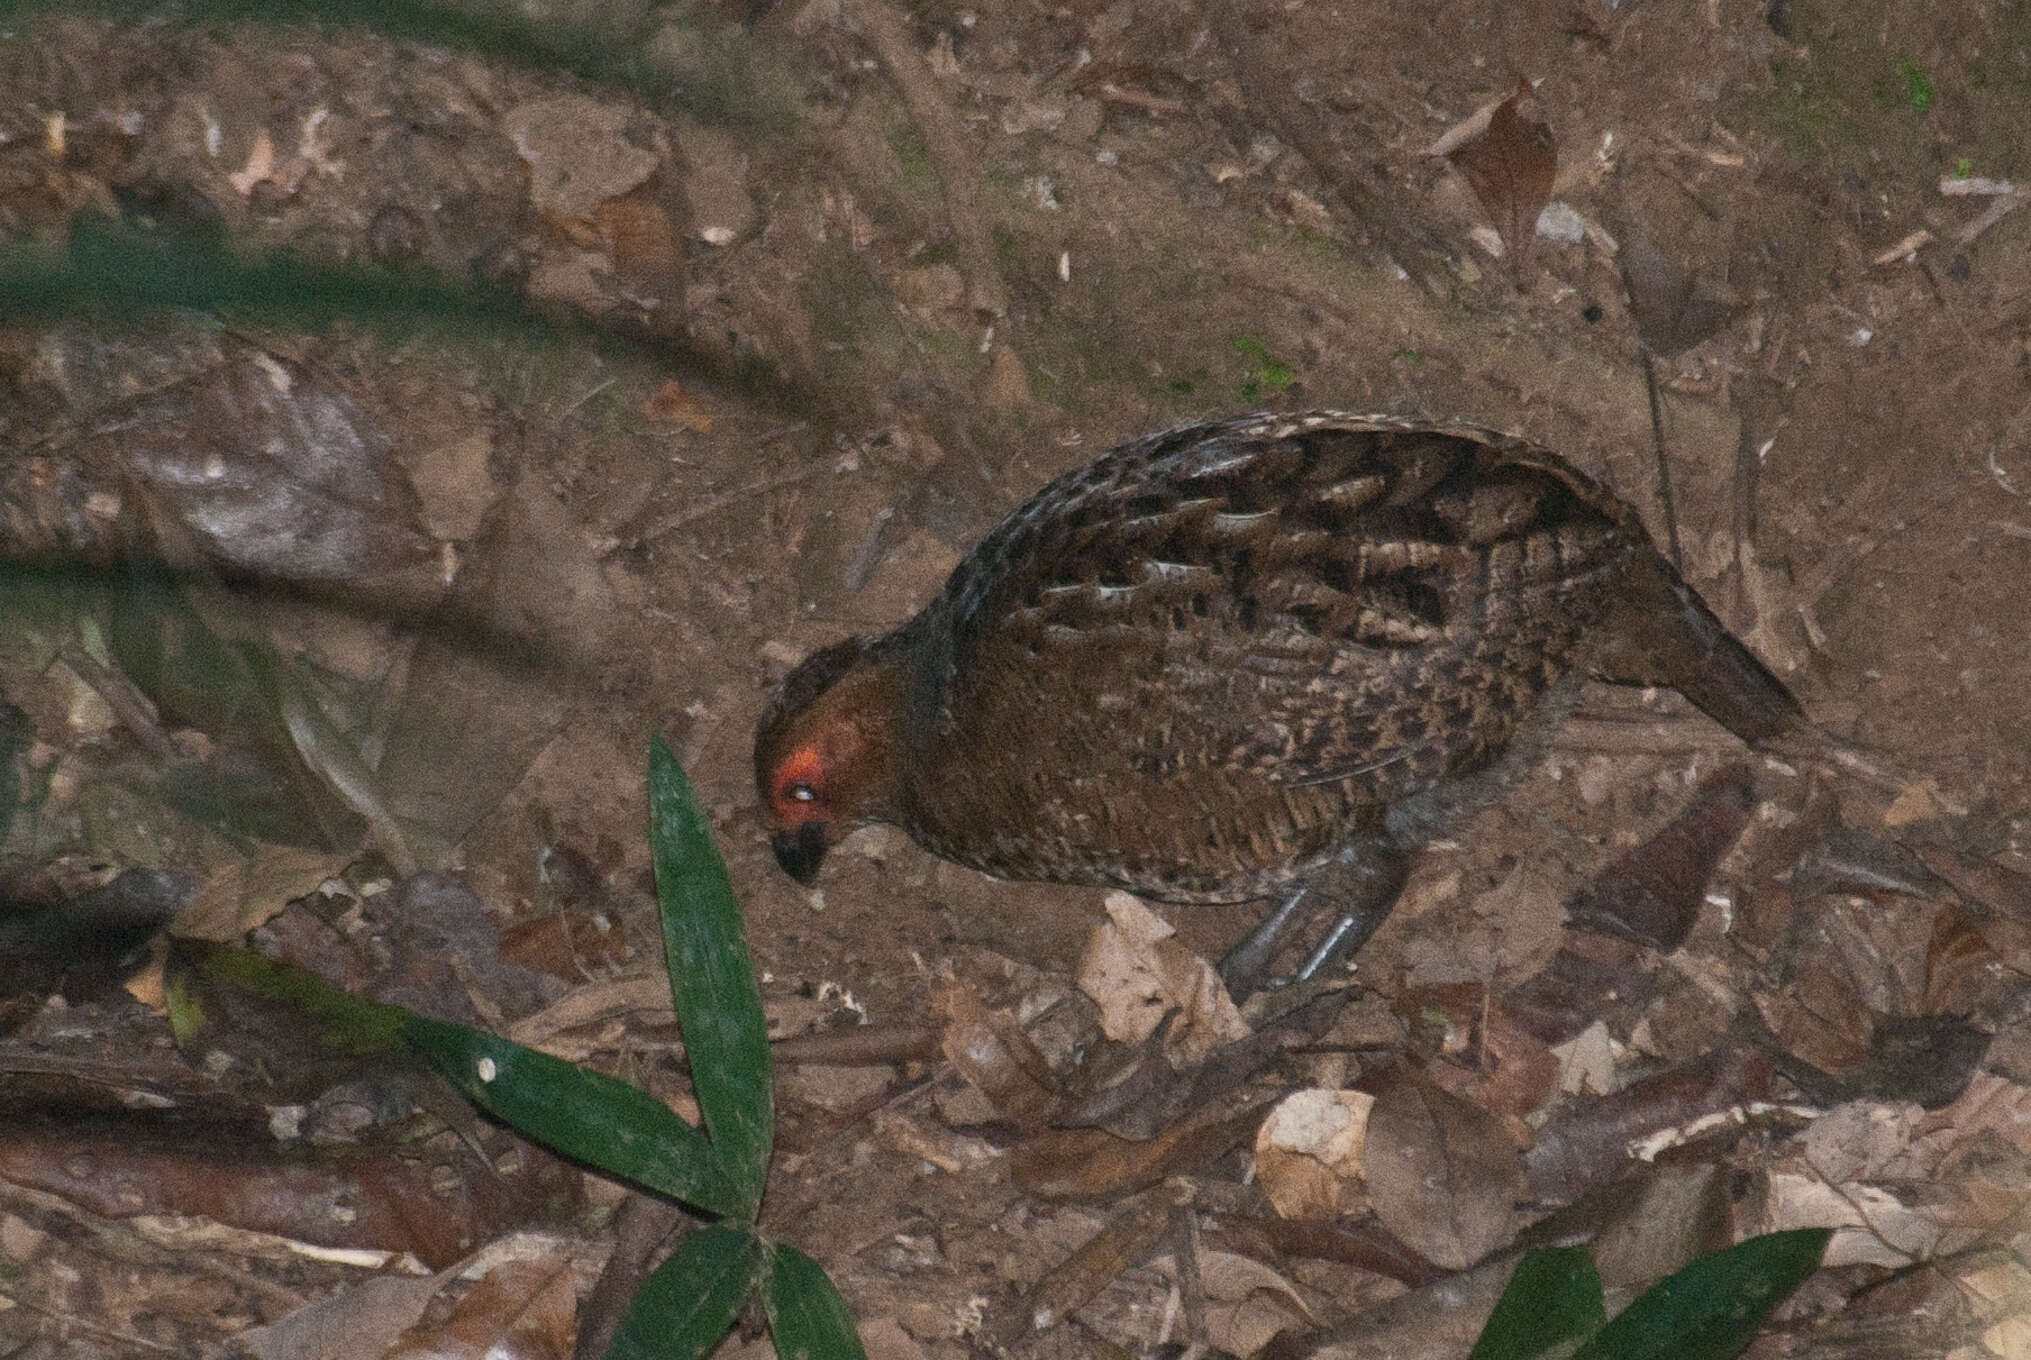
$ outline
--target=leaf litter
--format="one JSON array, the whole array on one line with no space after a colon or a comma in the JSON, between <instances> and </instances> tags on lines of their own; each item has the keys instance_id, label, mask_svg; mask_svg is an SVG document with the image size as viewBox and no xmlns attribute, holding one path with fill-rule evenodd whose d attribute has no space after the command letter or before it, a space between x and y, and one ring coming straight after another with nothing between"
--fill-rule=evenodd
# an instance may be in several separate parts
<instances>
[{"instance_id":1,"label":"leaf litter","mask_svg":"<svg viewBox=\"0 0 2031 1360\"><path fill-rule=\"evenodd\" d=\"M1986 839L1946 805L1965 789L1958 777L1942 776L1944 802L1916 784L1891 815L1848 800L1840 810L1879 845L1901 846L1906 853L1865 859L1858 843L1823 841L1810 859L1769 854L1775 821L1791 814L1786 778L1758 771L1742 848L1728 852L1717 831L1687 858L1648 860L1645 829L1673 824L1711 768L1667 770L1652 757L1618 757L1627 767L1591 820L1575 820L1569 800L1579 762L1554 749L1553 763L1564 779L1522 789L1525 814L1490 813L1445 854L1455 879L1449 891L1426 884L1418 904L1364 955L1357 977L1399 1002L1392 1024L1358 1031L1344 1019L1281 1057L1275 1080L1222 1099L1172 1138L1131 1144L1103 1133L1042 1128L1041 1109L1081 1073L1073 1057L1098 1031L1062 981L1077 945L1027 958L1020 936L1035 923L1095 915L1093 904L1060 905L1023 917L1002 952L979 943L986 889L963 884L928 904L910 851L891 847L848 868L830 884L823 911L765 874L752 848L733 850L759 948L785 998L816 978L869 978L870 1005L885 1020L929 1011L909 1009L912 999L951 989L939 1017L950 1065L928 1058L920 1027L912 1042L867 1059L905 1100L916 1082L940 1083L936 1101L902 1107L898 1120L797 1098L787 1117L808 1185L835 1192L806 1200L813 1243L837 1242L828 1266L848 1272L856 1303L932 1352L967 1324L969 1298L1009 1283L980 1242L1042 1249L1043 1235L1022 1237L1032 1192L1107 1199L1133 1193L1133 1187L1191 1177L1206 1194L1194 1201L1206 1234L1255 1254L1206 1248L1189 1271L1163 1239L1173 1220L1127 1236L1098 1264L1082 1258L1083 1284L1051 1298L1059 1319L1141 1342L1133 1308L1168 1283L1151 1281L1132 1267L1138 1250L1179 1274L1196 1273L1210 1301L1226 1261L1253 1259L1264 1276L1237 1269L1240 1287L1294 1304L1277 1303L1275 1329L1298 1330L1353 1309L1379 1278L1337 1258L1361 1256L1354 1243L1408 1235L1389 1279L1408 1279L1500 1246L1504 1221L1492 1208L1503 1159L1491 1150L1528 1136L1526 1209L1510 1223L1619 1177L1656 1187L1665 1171L1643 1159L1674 1144L1697 1168L1729 1171L1728 1185L1745 1189L1726 1206L1745 1228L1821 1217L1847 1224L1838 1241L1850 1258L1910 1262L1915 1253L1986 1311L1984 1324L2006 1325L2022 1309L2011 1302L2011 1262L1975 1256L1994 1223L1984 1215L2016 1203L2008 1160L1991 1154L2018 1141L2010 1119L2021 1101L2022 1058L1980 1056L1968 1061L1969 1027L2008 1032L1997 980L2026 968L2021 830ZM215 917L208 933L271 913L289 894L298 902L266 928L305 957L321 951L353 977L397 976L415 990L474 999L510 1022L542 1017L554 1043L644 1074L667 1100L685 1099L666 1011L642 993L582 982L580 1012L546 1002L491 964L483 936L512 917L519 924L552 909L581 911L564 939L537 950L564 974L625 965L631 932L620 929L613 954L586 945L604 916L640 926L639 851L623 843L632 835L627 775L619 775L643 725L662 724L684 748L687 763L705 772L722 842L741 847L749 794L739 767L765 644L787 648L792 658L823 640L839 610L856 617L903 610L908 602L877 584L865 596L829 585L824 564L860 541L872 514L911 504L916 471L873 441L852 447L855 471L833 472L848 456L829 431L770 447L751 437L794 425L780 410L749 420L738 392L684 373L674 392L665 373L574 372L548 400L539 364L494 386L416 352L383 369L361 348L264 338L258 349L266 365L239 348L246 337L153 337L159 352L184 348L178 371L140 363L119 367L48 340L39 359L4 341L9 368L24 391L97 432L91 436L92 460L26 460L10 470L10 506L24 544L76 533L95 551L125 536L149 517L186 527L188 545L237 565L345 575L399 557L426 574L471 564L490 584L451 599L420 644L357 632L334 621L292 630L319 637L318 666L282 669L332 717L332 738L366 754L363 768L383 776L384 751L399 774L391 792L359 796L349 756L306 761L298 743L272 747L264 755L284 778L356 785L355 807L370 811L379 803L405 825L425 861L460 846L483 905L437 948L457 961L447 972L407 974L396 924L369 906L400 875L361 847L358 825L333 815L318 832L342 831L336 850L287 842L307 833L264 822L250 842L231 846L203 838L220 825L245 834L244 812L199 825L190 798L173 808L174 817L143 801L110 802L111 778L143 748L175 753L216 775L217 788L236 766L233 723L162 704L152 719L141 706L70 727L70 714L89 715L38 685L47 658L61 650L101 658L109 676L143 668L129 643L108 654L86 627L40 654L5 658L9 700L26 711L41 747L10 748L10 772L37 815L16 820L13 848L48 844L38 826L126 827L123 838L95 842L204 872ZM1141 274L1118 268L1101 231L1078 215L1167 163L1174 150L1161 140L1190 128L1192 136L1225 135L1225 55L1165 43L1161 24L1110 31L1098 15L1086 35L1105 52L1103 72L1136 72L1135 89L1161 89L1161 102L1082 93L1081 77L1059 80L1047 90L1020 73L1039 36L1016 21L981 15L982 34L946 32L935 22L906 35L947 55L931 66L927 92L968 111L953 123L963 139L984 136L1013 157L1021 147L1067 141L1078 171L1053 166L1061 208L1053 220L1090 232L1069 242L1080 261L1075 284L1058 278L1065 240L1032 240L1021 215L1001 224L998 179L984 181L998 235L980 257L980 239L957 252L933 217L919 220L890 189L866 188L867 165L839 156L827 193L847 195L868 230L841 245L867 253L869 265L856 278L887 284L902 299L904 272L949 269L947 259L994 260L1012 303L991 347L1002 370L1016 340L1025 432L1005 443L1024 463L1010 469L997 494L1014 496L1057 466L1050 441L1078 436L1090 446L1128 426L1156 425L1204 381L1193 376L1192 325L1161 321L1134 333L1159 375L1083 350L1070 364L1021 328L1042 314L1026 290L1037 286L1091 336L1119 323L1106 311L1110 289L1125 289L1123 309L1168 319L1159 302L1134 291ZM676 217L687 195L661 193L680 173L656 138L616 108L594 110L604 154L626 171L586 201L566 201L569 147L526 167L476 169L480 159L461 160L471 179L417 152L429 184L462 186L473 203L462 209L454 199L421 237L421 248L513 276L533 262L548 277L573 279L580 302L663 324L679 309L695 334L741 329L744 353L761 368L815 372L848 342L826 332L841 299L817 292L799 299L791 278L821 276L819 244L830 228L785 174L743 209L760 219L716 238L687 232ZM1669 260L1643 263L1644 242L1625 233L1623 264L1638 338L1660 359L1710 341L1729 363L1767 368L1796 383L1800 413L1769 453L1773 480L1763 505L1770 605L1786 605L1794 568L1838 535L1820 523L1828 496L1844 490L1831 455L1812 442L1815 421L1850 459L1871 457L1872 440L1906 456L1929 447L1921 417L1894 439L1875 438L1884 413L1843 410L1872 387L1918 395L1906 404L1923 411L1927 397L1977 410L1981 404L1955 377L1912 360L1910 377L1871 355L1828 358L1840 335L1816 329L1809 307L1790 306L1765 350L1736 346L1727 322L1742 314L1756 322L1798 298L1784 289L1818 287L1827 269L1800 271L1739 294ZM1425 1167L1428 1181L1447 1192L1423 1199L1392 1172L1385 1176L1389 1234L1382 1218L1263 1227L1240 1151L1250 1146L1279 1087L1378 1098L1383 1074L1408 1055L1415 1118L1397 1113L1411 1135L1395 1135L1393 1156L1454 1139L1465 1152ZM1299 391L1256 394L1266 400L1370 392L1366 373L1444 373L1403 392L1375 390L1372 400L1486 410L1511 423L1533 419L1530 402L1509 403L1501 394L1508 377L1478 377L1528 363L1526 355L1496 362L1416 332L1398 337L1390 325L1351 326L1341 282L1307 294L1301 269L1275 277L1315 311L1303 326L1280 308L1276 289L1251 288L1247 315L1217 314L1227 289L1195 287L1194 306L1208 311L1197 361L1213 372L1230 368L1232 335L1260 336L1263 353L1289 357L1280 364ZM1415 986L1402 986L1394 970L1411 943L1475 915L1465 906L1494 891L1515 869L1502 857L1555 857L1573 861L1567 881L1617 887L1615 863L1628 850L1630 868L1683 865L1637 891L1669 903L1665 928L1639 928L1640 941L1604 941L1577 927L1560 927L1545 958L1535 944L1454 952L1456 968L1470 976L1433 976L1455 936L1438 933L1439 948L1425 948ZM508 680L491 685L469 678L449 654L427 650L496 606L535 625L511 633L499 651L523 654L608 629L616 610L628 621L622 630L639 665L602 669L588 712L523 682L542 667L507 667ZM1475 151L1457 150L1460 167L1514 263L1521 263L1538 214L1534 187L1557 172L1544 115L1523 87L1492 109ZM620 479L634 453L652 449L654 465L681 487L753 489L682 522L654 549L611 549L580 531L587 489ZM1764 605L1757 619L1821 678L1793 677L1837 689L1866 667L1928 698L2012 674L2005 664L1952 655L1947 669L1927 675L1923 648L1887 648L1882 656L1793 624L1814 613ZM375 217L346 197L363 192L357 153L333 152L349 168L342 180L322 173L275 177L282 157L269 133L269 166L243 190L226 180L237 169L257 169L238 155L192 174L212 175L236 231L259 213L285 224L285 231L312 226L308 216L365 223ZM541 83L484 88L501 76L474 77L472 88L417 70L415 98L440 99L454 111L431 135L457 142L464 120L499 135L498 113L559 96ZM1593 144L1594 122L1619 116L1620 146L1641 146L1651 103L1669 103L1671 83L1633 70L1602 75L1597 84L1615 114L1559 106L1560 127L1573 147ZM0 1245L31 1279L76 1269L57 1210L25 1196L0 1207ZM1663 1269L1662 1262L1720 1240L1715 1230L1716 1177L1677 1189L1684 1214L1703 1226L1671 1246L1637 1246L1609 1236L1596 1241L1604 1273ZM1318 139L1284 138L1303 150L1216 188L1231 206L1307 184L1304 172L1359 183L1366 163L1349 168ZM42 984L28 989L27 1024L19 1047L9 1044L10 1081L48 1063L48 1045L108 1003L44 1003ZM1544 383L1551 403L1567 403L1541 432L1583 441L1596 426L1603 449L1640 427L1625 404ZM1358 121L1392 71L1289 82L1298 114L1326 109ZM913 381L927 373L927 356L976 354L982 339L960 327L963 310L941 306L912 311L910 324L932 340L903 365ZM1768 1055L1725 1027L1731 1009L1759 1015L1787 1058L1811 1063L1825 1083L1803 1090L1762 1065ZM132 135L79 122L63 140L64 173L91 177ZM422 514L405 499L402 448L460 448L446 461L448 486L435 486ZM840 384L871 427L890 418L897 373L854 368ZM386 716L408 705L445 704L449 727L500 725L497 744L424 741L419 720ZM826 1205L837 1199L919 1244L885 1256L848 1231ZM1588 1076L1563 1097L1551 1094L1541 1052L1586 1038ZM1538 299L1516 304L1518 324L1584 350L1583 324ZM224 528L242 522L265 475L272 504L310 517L254 532ZM585 863L602 890L588 897L539 866L559 847ZM143 415L157 430L134 448L157 453L126 473L118 458L120 420ZM1923 306L1880 282L1869 306L1893 305L1877 325L1923 327ZM254 99L214 101L232 127L226 145L259 146L247 109L261 108L266 91ZM1193 954L1216 953L1222 913L1178 912ZM1968 733L1936 731L1935 740L1962 750L2008 703L1968 704ZM1958 640L2001 626L2008 640L2009 601L1989 601L1992 615L1942 624ZM1558 258L1535 261L1560 287L1607 297L1586 272ZM941 542L905 509L907 556L927 556L956 546ZM1903 257L1917 265L1939 263L1935 287L1952 283L1943 252L1952 244L1919 240ZM407 192L404 142L390 142L380 179L392 194ZM97 1326L165 1328L171 1325L111 1301ZM1126 218L1145 250L1180 248L1161 234L1161 214ZM1971 572L1956 591L1917 590L1930 614L1980 590ZM1765 202L1695 182L1691 187L1763 221ZM1307 1202L1360 1205L1351 1171ZM734 157L714 161L713 171L745 190L763 183ZM1676 372L1686 402L1714 396L1695 365ZM1219 282L1221 269L1247 270L1250 254L1230 250L1196 276ZM1818 1308L1846 1295L1853 1277L1834 1275L1821 1285ZM331 101L332 147L350 135L345 101ZM323 481L305 473L368 469L378 482ZM1427 69L1422 85L1385 88L1458 88L1458 73ZM1870 1065L1866 1055L1886 1046L1914 1055L1897 1066ZM1876 534L1875 564L1895 564L1896 536ZM810 458L790 475L755 466L763 458ZM1766 167L1772 154L1758 137L1741 139L1745 157ZM191 417L174 448L160 441L178 410ZM1827 175L1830 197L1879 210ZM1831 370L1846 384L1838 402L1814 386ZM204 69L223 88L246 75L227 64ZM1287 41L1280 29L1250 31L1258 49ZM380 1098L371 1088L352 1087L346 1097L356 1109ZM976 1081L987 1102L966 1106L956 1088ZM1840 600L1807 599L1821 617L1840 617ZM1306 337L1354 357L1315 359ZM703 242L719 253L708 266L683 255ZM158 631L172 653L197 630ZM943 1111L973 1110L962 1129L943 1127ZM1875 234L1859 259L1918 220ZM1158 1021L1171 1002L1150 999L1134 1004ZM1928 67L1944 106L1955 83ZM1884 629L1907 641L1916 634L1893 614ZM358 50L335 44L327 61L359 61ZM1025 119L1024 109L1064 110L1046 124ZM10 143L10 155L47 155L41 144ZM1363 335L1390 332L1383 351L1370 354ZM1793 203L1776 179L1744 178ZM1210 208L1194 226L1215 233L1222 218ZM226 476L209 487L199 473L219 462ZM305 452L338 455L329 469L304 460ZM1898 928L1868 927L1866 917L1904 918ZM1530 54L1489 54L1549 70ZM1940 1189L1935 1196L1909 1192L1913 1177ZM1633 16L1628 24L1671 23L1670 15ZM842 91L852 87L853 58L841 63ZM964 966L944 981L942 962L963 956ZM1890 715L1931 706L1882 702ZM174 1254L156 1257L154 1268L173 1274ZM244 641L235 630L213 629L231 647ZM280 1307L281 1293L262 1295L259 1310ZM921 950L926 967L912 971L907 949ZM475 222L501 229L459 239ZM1391 357L1399 349L1418 350L1421 363ZM942 1262L935 1270L901 1264L915 1258ZM1982 739L1987 750L2011 751L2011 742ZM1326 193L1339 209L1360 195ZM274 127L295 127L308 104ZM1794 240L1757 243L1781 254ZM854 49L850 33L822 40ZM509 237L507 258L485 253ZM1914 1063L1935 1079L1921 1084L1909 1068ZM1017 1190L996 1177L1019 1169ZM1906 178L1929 185L1936 167ZM972 391L962 371L950 392ZM881 137L876 160L895 160ZM1266 1157L1257 1157L1256 1175L1267 1181ZM857 1133L882 1131L863 1149ZM1038 980L1040 958L1056 986ZM239 808L258 806L263 797L242 798Z\"/></svg>"}]
</instances>

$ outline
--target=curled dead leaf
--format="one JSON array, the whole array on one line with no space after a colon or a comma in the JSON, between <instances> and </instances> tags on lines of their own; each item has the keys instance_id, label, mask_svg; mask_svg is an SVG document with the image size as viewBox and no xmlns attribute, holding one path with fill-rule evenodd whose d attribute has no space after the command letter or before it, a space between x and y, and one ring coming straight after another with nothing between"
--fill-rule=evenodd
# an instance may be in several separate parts
<instances>
[{"instance_id":1,"label":"curled dead leaf","mask_svg":"<svg viewBox=\"0 0 2031 1360\"><path fill-rule=\"evenodd\" d=\"M992 1010L957 981L948 980L937 992L933 1009L943 1022L938 1047L963 1078L984 1095L997 1114L1028 1130L1044 1128L1057 1101L1047 1062L1021 1030L1012 1013Z\"/></svg>"}]
</instances>

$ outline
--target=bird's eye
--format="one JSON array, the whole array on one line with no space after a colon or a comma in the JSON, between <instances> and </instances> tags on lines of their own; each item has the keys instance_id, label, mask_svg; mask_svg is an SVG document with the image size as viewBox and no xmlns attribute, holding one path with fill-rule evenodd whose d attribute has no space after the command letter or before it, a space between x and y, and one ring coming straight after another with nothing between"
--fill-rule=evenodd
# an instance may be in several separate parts
<instances>
[{"instance_id":1,"label":"bird's eye","mask_svg":"<svg viewBox=\"0 0 2031 1360\"><path fill-rule=\"evenodd\" d=\"M796 781L787 785L784 791L786 796L793 801L807 803L815 801L817 797L816 792L810 784L802 781Z\"/></svg>"}]
</instances>

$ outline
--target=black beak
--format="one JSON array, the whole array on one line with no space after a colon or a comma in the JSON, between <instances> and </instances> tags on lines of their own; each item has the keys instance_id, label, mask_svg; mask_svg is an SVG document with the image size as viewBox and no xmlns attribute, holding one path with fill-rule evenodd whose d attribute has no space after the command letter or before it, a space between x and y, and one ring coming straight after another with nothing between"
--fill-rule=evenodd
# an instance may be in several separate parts
<instances>
[{"instance_id":1,"label":"black beak","mask_svg":"<svg viewBox=\"0 0 2031 1360\"><path fill-rule=\"evenodd\" d=\"M828 848L826 825L823 821L806 821L795 828L778 832L771 838L771 846L778 863L787 874L804 886L812 886Z\"/></svg>"}]
</instances>

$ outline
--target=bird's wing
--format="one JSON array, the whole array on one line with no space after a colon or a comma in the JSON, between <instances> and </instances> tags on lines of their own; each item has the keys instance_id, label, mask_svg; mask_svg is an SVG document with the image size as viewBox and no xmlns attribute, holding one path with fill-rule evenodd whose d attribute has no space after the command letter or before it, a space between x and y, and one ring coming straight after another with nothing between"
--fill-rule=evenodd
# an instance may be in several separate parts
<instances>
[{"instance_id":1,"label":"bird's wing","mask_svg":"<svg viewBox=\"0 0 2031 1360\"><path fill-rule=\"evenodd\" d=\"M1165 776L1208 761L1291 785L1363 780L1382 798L1418 790L1506 741L1508 724L1568 668L1564 655L1592 620L1615 573L1645 540L1626 508L1553 456L1520 441L1465 425L1437 430L1376 418L1322 414L1258 417L1188 428L1129 444L1049 486L1007 519L955 572L939 608L951 643L934 698L954 729L1020 743L1028 733L1075 744L1101 767L1115 754L1139 771Z\"/></svg>"}]
</instances>

